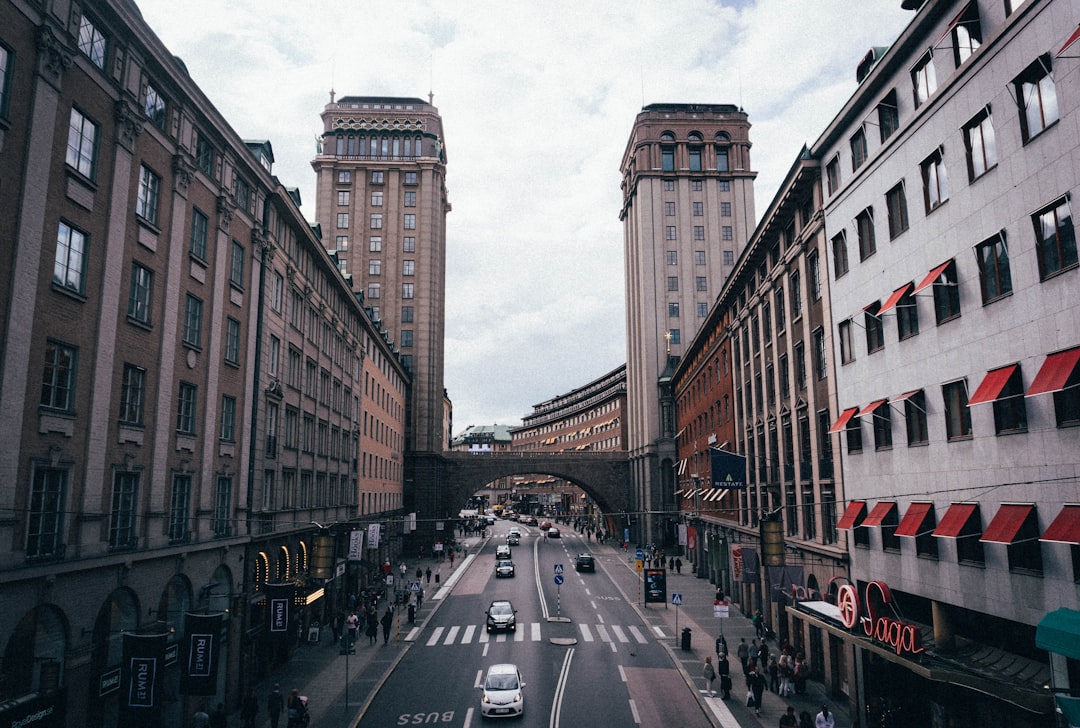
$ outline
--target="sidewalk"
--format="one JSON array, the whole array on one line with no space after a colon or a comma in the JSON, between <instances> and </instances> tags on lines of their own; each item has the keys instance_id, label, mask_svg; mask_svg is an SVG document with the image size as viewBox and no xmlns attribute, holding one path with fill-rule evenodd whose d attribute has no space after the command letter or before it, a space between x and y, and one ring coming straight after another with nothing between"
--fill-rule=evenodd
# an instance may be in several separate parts
<instances>
[{"instance_id":1,"label":"sidewalk","mask_svg":"<svg viewBox=\"0 0 1080 728\"><path fill-rule=\"evenodd\" d=\"M628 602L633 604L648 625L662 627L664 634L673 636L662 642L690 685L694 686L699 700L715 725L724 728L774 728L790 704L797 715L806 710L814 718L824 704L835 713L835 728L851 728L852 722L846 702L838 702L829 698L823 684L808 679L805 694L784 698L766 690L763 697L760 717L745 705L746 687L739 660L734 654L741 638L749 644L756 636L751 620L732 605L729 619L718 619L712 615L716 587L706 579L693 576L692 564L684 564L682 575L668 570L667 581L667 605L637 603L641 576L635 570L635 549L625 551L612 545L584 542L622 591ZM705 657L712 656L715 664L715 640L722 630L728 645L733 687L730 700L720 699L719 680L714 683L717 697L709 697L702 674ZM691 629L691 650L685 652L680 646L682 628ZM671 606L671 594L682 594L682 607ZM777 655L779 648L775 641L769 641L770 652Z\"/></svg>"}]
</instances>

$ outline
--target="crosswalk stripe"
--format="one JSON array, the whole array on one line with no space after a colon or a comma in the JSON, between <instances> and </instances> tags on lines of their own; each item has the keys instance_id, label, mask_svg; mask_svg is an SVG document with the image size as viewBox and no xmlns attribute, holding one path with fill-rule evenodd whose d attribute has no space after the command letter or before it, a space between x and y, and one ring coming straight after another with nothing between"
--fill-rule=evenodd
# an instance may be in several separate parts
<instances>
[{"instance_id":1,"label":"crosswalk stripe","mask_svg":"<svg viewBox=\"0 0 1080 728\"><path fill-rule=\"evenodd\" d=\"M593 642L594 638L588 625L583 623L579 625L583 640L587 642Z\"/></svg>"},{"instance_id":2,"label":"crosswalk stripe","mask_svg":"<svg viewBox=\"0 0 1080 728\"><path fill-rule=\"evenodd\" d=\"M531 623L531 640L535 642L541 640L540 623Z\"/></svg>"},{"instance_id":3,"label":"crosswalk stripe","mask_svg":"<svg viewBox=\"0 0 1080 728\"><path fill-rule=\"evenodd\" d=\"M510 632L501 631L493 633L488 633L485 626L476 624L441 626L433 628L425 644L430 647L440 644L447 646L457 644L466 645L475 643L483 645L489 642L501 643L511 641L517 643L528 641L538 642L543 639L542 622L519 623L517 630ZM583 642L628 643L649 644L650 636L643 627L635 625L611 625L600 623L577 623L577 629ZM411 642L419 640L423 627L413 627L404 639ZM664 632L658 627L654 626L652 630L660 639L664 638Z\"/></svg>"},{"instance_id":4,"label":"crosswalk stripe","mask_svg":"<svg viewBox=\"0 0 1080 728\"><path fill-rule=\"evenodd\" d=\"M615 634L620 643L628 643L630 639L626 636L621 627L613 625L611 628Z\"/></svg>"},{"instance_id":5,"label":"crosswalk stripe","mask_svg":"<svg viewBox=\"0 0 1080 728\"><path fill-rule=\"evenodd\" d=\"M444 627L436 627L431 637L426 644L426 646L432 646L438 641L444 630Z\"/></svg>"},{"instance_id":6,"label":"crosswalk stripe","mask_svg":"<svg viewBox=\"0 0 1080 728\"><path fill-rule=\"evenodd\" d=\"M520 642L524 641L525 636L524 629L519 629L514 631L514 642Z\"/></svg>"},{"instance_id":7,"label":"crosswalk stripe","mask_svg":"<svg viewBox=\"0 0 1080 728\"><path fill-rule=\"evenodd\" d=\"M631 625L629 629L631 633L639 644L647 644L648 640L647 639L636 626Z\"/></svg>"},{"instance_id":8,"label":"crosswalk stripe","mask_svg":"<svg viewBox=\"0 0 1080 728\"><path fill-rule=\"evenodd\" d=\"M472 640L476 629L476 625L468 625L465 630L461 642L463 644L469 644Z\"/></svg>"},{"instance_id":9,"label":"crosswalk stripe","mask_svg":"<svg viewBox=\"0 0 1080 728\"><path fill-rule=\"evenodd\" d=\"M447 633L447 636L444 644L449 645L453 644L456 637L460 629L460 626L452 626Z\"/></svg>"},{"instance_id":10,"label":"crosswalk stripe","mask_svg":"<svg viewBox=\"0 0 1080 728\"><path fill-rule=\"evenodd\" d=\"M605 625L596 625L596 628L601 640L605 642L610 642L611 640Z\"/></svg>"}]
</instances>

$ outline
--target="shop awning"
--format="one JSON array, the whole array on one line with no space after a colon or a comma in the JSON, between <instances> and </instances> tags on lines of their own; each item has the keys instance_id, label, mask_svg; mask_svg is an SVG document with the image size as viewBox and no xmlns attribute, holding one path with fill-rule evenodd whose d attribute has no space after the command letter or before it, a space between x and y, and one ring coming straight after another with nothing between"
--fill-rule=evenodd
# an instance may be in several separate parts
<instances>
[{"instance_id":1,"label":"shop awning","mask_svg":"<svg viewBox=\"0 0 1080 728\"><path fill-rule=\"evenodd\" d=\"M835 527L839 530L845 530L853 528L865 512L866 508L866 501L852 501L847 507L845 511Z\"/></svg>"},{"instance_id":2,"label":"shop awning","mask_svg":"<svg viewBox=\"0 0 1080 728\"><path fill-rule=\"evenodd\" d=\"M1036 646L1042 649L1069 657L1073 659L1080 659L1080 611L1062 608L1046 614L1037 625L1036 636Z\"/></svg>"},{"instance_id":3,"label":"shop awning","mask_svg":"<svg viewBox=\"0 0 1080 728\"><path fill-rule=\"evenodd\" d=\"M912 286L912 283L908 283L903 286L895 290L880 308L878 314L880 315L896 306L899 301Z\"/></svg>"},{"instance_id":4,"label":"shop awning","mask_svg":"<svg viewBox=\"0 0 1080 728\"><path fill-rule=\"evenodd\" d=\"M857 407L852 407L844 410L833 424L828 431L828 434L832 434L843 431L846 427L848 423L856 414L860 409Z\"/></svg>"},{"instance_id":5,"label":"shop awning","mask_svg":"<svg viewBox=\"0 0 1080 728\"><path fill-rule=\"evenodd\" d=\"M957 538L964 528L969 519L978 508L978 504L960 503L955 503L951 505L932 535L936 537Z\"/></svg>"},{"instance_id":6,"label":"shop awning","mask_svg":"<svg viewBox=\"0 0 1080 728\"><path fill-rule=\"evenodd\" d=\"M1040 538L1041 541L1056 542L1072 544L1080 544L1080 505L1073 505L1067 504Z\"/></svg>"},{"instance_id":7,"label":"shop awning","mask_svg":"<svg viewBox=\"0 0 1080 728\"><path fill-rule=\"evenodd\" d=\"M1000 506L997 513L988 525L979 541L988 542L1010 544L1015 541L1022 526L1030 513L1034 510L1034 506L1030 504L1005 504Z\"/></svg>"},{"instance_id":8,"label":"shop awning","mask_svg":"<svg viewBox=\"0 0 1080 728\"><path fill-rule=\"evenodd\" d=\"M895 536L901 536L916 537L925 534L930 529L925 524L934 507L932 503L925 503L917 502L909 505L907 511L901 520L895 532Z\"/></svg>"},{"instance_id":9,"label":"shop awning","mask_svg":"<svg viewBox=\"0 0 1080 728\"><path fill-rule=\"evenodd\" d=\"M942 35L939 41L945 39L962 20L969 11L971 6L971 1L964 6L964 7L951 22Z\"/></svg>"},{"instance_id":10,"label":"shop awning","mask_svg":"<svg viewBox=\"0 0 1080 728\"><path fill-rule=\"evenodd\" d=\"M880 399L872 402L861 409L858 414L861 416L871 414L887 401L886 399Z\"/></svg>"},{"instance_id":11,"label":"shop awning","mask_svg":"<svg viewBox=\"0 0 1080 728\"><path fill-rule=\"evenodd\" d=\"M864 521L859 525L867 527L880 526L896 509L896 502L878 502Z\"/></svg>"},{"instance_id":12,"label":"shop awning","mask_svg":"<svg viewBox=\"0 0 1080 728\"><path fill-rule=\"evenodd\" d=\"M912 293L914 294L919 292L933 284L953 261L953 259L950 259L931 270L925 278L913 289Z\"/></svg>"},{"instance_id":13,"label":"shop awning","mask_svg":"<svg viewBox=\"0 0 1080 728\"><path fill-rule=\"evenodd\" d=\"M1046 393L1059 391L1065 388L1066 384L1080 360L1080 347L1070 349L1052 354L1047 357L1032 383L1026 395L1030 397Z\"/></svg>"},{"instance_id":14,"label":"shop awning","mask_svg":"<svg viewBox=\"0 0 1080 728\"><path fill-rule=\"evenodd\" d=\"M1013 374L1017 369L1018 365L1015 364L989 371L971 397L968 402L969 406L993 401L997 399Z\"/></svg>"}]
</instances>

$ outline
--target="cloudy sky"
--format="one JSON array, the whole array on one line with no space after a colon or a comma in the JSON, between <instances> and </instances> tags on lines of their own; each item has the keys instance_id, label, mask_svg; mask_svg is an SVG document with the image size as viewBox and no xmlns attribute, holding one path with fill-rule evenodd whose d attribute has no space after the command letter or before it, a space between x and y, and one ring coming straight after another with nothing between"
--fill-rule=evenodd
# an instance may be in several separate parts
<instances>
[{"instance_id":1,"label":"cloudy sky","mask_svg":"<svg viewBox=\"0 0 1080 728\"><path fill-rule=\"evenodd\" d=\"M146 20L242 138L270 138L276 158L274 171L284 184L300 188L307 218L314 221L314 142L329 94L433 97L444 122L448 162L447 183L453 209L447 220L446 386L454 405L454 435L471 425L516 424L538 403L582 385L626 362L619 166L632 123L643 105L661 102L739 104L749 114L757 210L764 210L804 142L811 144L855 88L855 65L872 45L890 45L913 15L896 0L516 0L422 0L415 2L240 0L136 0Z\"/></svg>"}]
</instances>

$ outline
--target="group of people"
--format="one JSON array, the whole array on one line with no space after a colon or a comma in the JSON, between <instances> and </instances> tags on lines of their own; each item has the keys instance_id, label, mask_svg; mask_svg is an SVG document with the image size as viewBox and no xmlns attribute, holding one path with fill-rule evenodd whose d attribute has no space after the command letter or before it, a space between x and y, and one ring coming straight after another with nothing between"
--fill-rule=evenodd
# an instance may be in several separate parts
<instances>
[{"instance_id":1,"label":"group of people","mask_svg":"<svg viewBox=\"0 0 1080 728\"><path fill-rule=\"evenodd\" d=\"M388 604L380 619L375 605L367 604L360 611L352 610L345 614L340 614L335 618L334 625L335 639L341 643L341 654L354 654L361 624L365 626L364 634L369 638L369 645L376 644L379 627L381 623L385 645L388 641L393 621L393 606Z\"/></svg>"},{"instance_id":2,"label":"group of people","mask_svg":"<svg viewBox=\"0 0 1080 728\"><path fill-rule=\"evenodd\" d=\"M275 683L267 699L267 710L270 720L271 728L279 728L281 715L286 715L286 728L304 728L309 724L310 718L307 705L307 697L299 695L298 689L292 689L286 701L281 691L279 683Z\"/></svg>"}]
</instances>

